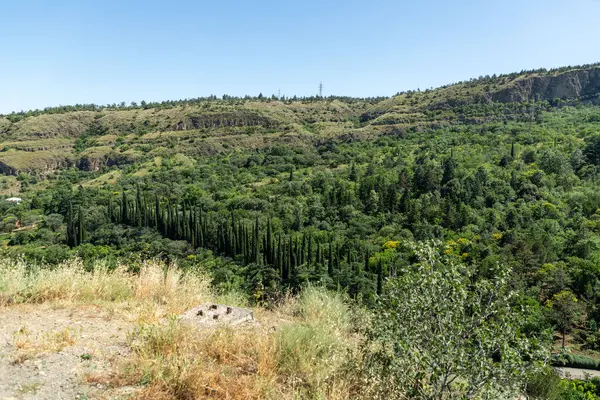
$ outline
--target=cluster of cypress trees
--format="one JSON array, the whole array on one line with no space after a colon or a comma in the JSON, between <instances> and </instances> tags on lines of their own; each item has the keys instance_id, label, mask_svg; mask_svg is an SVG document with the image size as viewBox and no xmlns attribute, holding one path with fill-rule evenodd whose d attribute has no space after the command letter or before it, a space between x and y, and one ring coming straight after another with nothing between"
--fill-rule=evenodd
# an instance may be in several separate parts
<instances>
[{"instance_id":1,"label":"cluster of cypress trees","mask_svg":"<svg viewBox=\"0 0 600 400\"><path fill-rule=\"evenodd\" d=\"M72 248L81 244L86 240L86 236L85 219L83 211L83 208L80 204L77 208L77 213L74 212L72 203L70 203L67 212L66 220L67 222L67 228L66 233L67 245Z\"/></svg>"},{"instance_id":2,"label":"cluster of cypress trees","mask_svg":"<svg viewBox=\"0 0 600 400\"><path fill-rule=\"evenodd\" d=\"M232 258L244 265L254 265L272 268L272 274L278 276L281 282L292 287L299 283L301 273L310 272L313 276L328 275L333 282L339 282L340 271L345 268L351 270L354 275L367 277L380 294L383 280L383 267L380 259L376 269L370 267L368 250L362 246L352 243L341 244L331 238L325 242L307 232L275 232L270 217L265 223L261 223L258 217L252 222L245 220L240 221L235 218L235 214L232 210L229 218L223 217L216 221L201 209L185 202L177 203L161 201L158 196L154 196L154 201L148 199L138 187L133 198L123 191L120 202L114 204L111 200L108 206L109 217L113 222L131 226L153 228L169 239L187 241L195 248L209 249L220 255Z\"/></svg>"}]
</instances>

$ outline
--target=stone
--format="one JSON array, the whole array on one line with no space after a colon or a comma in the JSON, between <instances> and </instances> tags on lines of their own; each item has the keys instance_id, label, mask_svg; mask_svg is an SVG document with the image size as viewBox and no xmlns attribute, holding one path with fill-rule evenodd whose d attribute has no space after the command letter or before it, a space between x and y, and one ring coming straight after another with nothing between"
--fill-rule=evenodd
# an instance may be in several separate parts
<instances>
[{"instance_id":1,"label":"stone","mask_svg":"<svg viewBox=\"0 0 600 400\"><path fill-rule=\"evenodd\" d=\"M210 303L206 303L190 309L180 316L181 321L192 325L198 328L208 328L223 325L235 326L245 323L254 321L253 312L249 309Z\"/></svg>"}]
</instances>

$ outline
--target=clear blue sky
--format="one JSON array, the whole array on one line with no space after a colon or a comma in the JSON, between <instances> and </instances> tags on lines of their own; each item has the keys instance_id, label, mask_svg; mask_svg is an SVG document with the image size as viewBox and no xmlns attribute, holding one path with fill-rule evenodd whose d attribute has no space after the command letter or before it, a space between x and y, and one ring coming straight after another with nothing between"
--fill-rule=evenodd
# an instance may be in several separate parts
<instances>
[{"instance_id":1,"label":"clear blue sky","mask_svg":"<svg viewBox=\"0 0 600 400\"><path fill-rule=\"evenodd\" d=\"M276 94L279 90L286 95L313 95L322 80L325 86L324 94L360 96L392 95L398 91L436 86L481 75L517 71L523 69L581 64L600 61L599 0L379 0L363 1L187 0L107 0L103 1L71 0L0 0L0 113L75 103L105 103L178 99L210 95Z\"/></svg>"}]
</instances>

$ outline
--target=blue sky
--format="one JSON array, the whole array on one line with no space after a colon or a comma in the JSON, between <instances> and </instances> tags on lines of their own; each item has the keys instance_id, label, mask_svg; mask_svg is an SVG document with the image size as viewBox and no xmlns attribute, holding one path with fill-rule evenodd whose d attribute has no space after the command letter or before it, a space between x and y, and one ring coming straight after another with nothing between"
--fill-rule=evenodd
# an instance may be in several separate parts
<instances>
[{"instance_id":1,"label":"blue sky","mask_svg":"<svg viewBox=\"0 0 600 400\"><path fill-rule=\"evenodd\" d=\"M581 64L600 61L599 0L396 0L346 1L204 0L137 1L0 0L0 113L75 103L105 103L178 99L210 95L276 94L280 90L283 95L311 95L317 93L319 81L324 81L324 94L360 96L392 95L401 90L432 87L481 75L517 71L523 69Z\"/></svg>"}]
</instances>

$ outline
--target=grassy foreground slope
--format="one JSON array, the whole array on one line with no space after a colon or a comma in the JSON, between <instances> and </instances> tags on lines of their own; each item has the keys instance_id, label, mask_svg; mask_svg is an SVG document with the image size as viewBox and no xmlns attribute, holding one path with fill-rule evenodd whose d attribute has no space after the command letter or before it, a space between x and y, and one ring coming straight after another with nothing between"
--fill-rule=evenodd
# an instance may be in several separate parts
<instances>
[{"instance_id":1,"label":"grassy foreground slope","mask_svg":"<svg viewBox=\"0 0 600 400\"><path fill-rule=\"evenodd\" d=\"M269 310L259 307L254 309L256 323L238 327L209 328L199 332L178 320L177 315L200 303L213 302L246 306L244 298L233 293L218 295L211 290L209 279L200 273L184 272L173 266L167 267L156 262L144 262L135 274L122 267L110 271L100 263L91 271L86 271L80 261L74 260L50 269L33 270L23 263L0 260L0 320L6 312L14 317L3 329L15 332L0 364L0 368L11 380L0 380L4 396L28 390L48 399L57 394L46 391L52 379L62 380L69 377L54 376L51 365L41 377L22 379L28 363L52 361L61 356L69 363L68 351L73 347L89 348L80 360L71 361L70 372L76 382L73 395L95 398L179 399L204 398L241 399L346 398L358 396L353 377L342 372L357 349L358 340L351 322L350 309L343 296L310 287L299 297L288 297ZM92 350L92 333L78 331L77 326L87 327L85 318L98 318L90 315L79 321L76 316L90 309L104 319L104 331L113 332L113 327L126 327L127 338L119 355L110 357L100 348ZM45 319L54 317L53 309L67 309L74 320L65 329L37 332L45 323ZM33 310L29 304L46 311L24 326L25 316ZM111 347L120 344L116 335Z\"/></svg>"},{"instance_id":2,"label":"grassy foreground slope","mask_svg":"<svg viewBox=\"0 0 600 400\"><path fill-rule=\"evenodd\" d=\"M187 309L203 302L248 306L244 296L235 292L215 292L203 271L186 271L154 261L109 269L103 262L86 269L80 260L70 260L52 268L6 259L0 260L0 337L7 340L0 348L0 394L8 397L33 395L40 399L54 399L57 395L82 398L179 399L444 399L448 398L507 399L523 392L536 399L596 399L598 381L563 381L542 362L539 344L514 331L522 314L494 306L482 308L486 323L477 322L478 313L461 315L475 304L462 294L466 268L447 259L443 266L429 247L418 249L422 261L401 280L390 280L382 305L368 310L350 301L346 295L308 286L298 296L288 295L268 307L254 306L255 322L236 327L220 326L198 330L176 318ZM502 292L496 289L505 285L498 280L492 293L486 283L467 292L477 296L493 293L496 302L504 302ZM484 355L489 345L499 346L503 361ZM521 342L528 347L529 357L524 364L518 349ZM542 363L533 368L531 356ZM494 320L497 313L508 321ZM503 325L501 334L495 323Z\"/></svg>"}]
</instances>

